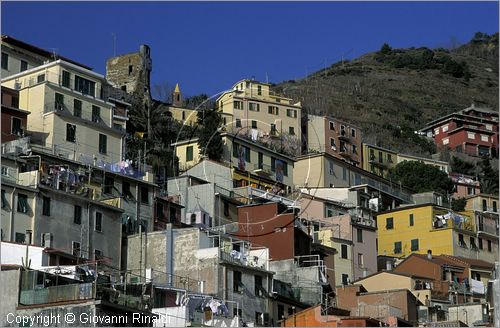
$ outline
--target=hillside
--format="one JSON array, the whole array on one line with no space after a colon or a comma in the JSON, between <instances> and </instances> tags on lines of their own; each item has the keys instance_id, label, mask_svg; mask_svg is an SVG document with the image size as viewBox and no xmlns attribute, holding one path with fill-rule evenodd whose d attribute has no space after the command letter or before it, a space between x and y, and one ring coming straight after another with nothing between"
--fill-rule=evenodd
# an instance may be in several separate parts
<instances>
[{"instance_id":1,"label":"hillside","mask_svg":"<svg viewBox=\"0 0 500 328\"><path fill-rule=\"evenodd\" d=\"M498 33L491 36L478 32L470 42L454 50L418 48L402 49L391 49L389 45L384 45L380 51L367 54L348 62L339 62L326 69L314 73L300 80L283 82L272 87L275 91L302 102L306 111L315 114L329 114L357 125L364 130L363 141L411 154L420 155L430 155L435 147L425 139L414 134L415 130L422 128L427 122L446 114L466 108L472 104L498 109Z\"/></svg>"}]
</instances>

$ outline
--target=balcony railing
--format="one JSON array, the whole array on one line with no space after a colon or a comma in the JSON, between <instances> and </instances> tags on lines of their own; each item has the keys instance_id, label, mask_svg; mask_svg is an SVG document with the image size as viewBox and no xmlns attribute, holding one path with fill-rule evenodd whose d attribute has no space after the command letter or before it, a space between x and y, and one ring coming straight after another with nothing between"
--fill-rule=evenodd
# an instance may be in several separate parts
<instances>
[{"instance_id":1,"label":"balcony railing","mask_svg":"<svg viewBox=\"0 0 500 328\"><path fill-rule=\"evenodd\" d=\"M83 283L81 284L73 284L54 286L44 288L25 290L21 290L19 303L23 305L36 305L68 301L73 301L93 299L94 297L94 283Z\"/></svg>"},{"instance_id":2,"label":"balcony railing","mask_svg":"<svg viewBox=\"0 0 500 328\"><path fill-rule=\"evenodd\" d=\"M270 165L262 164L254 164L253 172L256 173L260 173L264 174L268 176L272 176L274 175L274 171L273 171L271 166Z\"/></svg>"},{"instance_id":3,"label":"balcony railing","mask_svg":"<svg viewBox=\"0 0 500 328\"><path fill-rule=\"evenodd\" d=\"M478 227L478 232L486 233L491 235L498 236L499 236L499 229L494 226L487 225L483 224L479 224Z\"/></svg>"}]
</instances>

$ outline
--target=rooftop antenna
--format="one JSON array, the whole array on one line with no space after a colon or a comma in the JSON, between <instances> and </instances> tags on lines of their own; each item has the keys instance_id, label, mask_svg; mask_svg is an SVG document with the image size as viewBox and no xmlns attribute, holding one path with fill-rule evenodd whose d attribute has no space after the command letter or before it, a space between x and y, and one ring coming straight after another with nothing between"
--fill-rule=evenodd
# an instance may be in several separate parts
<instances>
[{"instance_id":1,"label":"rooftop antenna","mask_svg":"<svg viewBox=\"0 0 500 328\"><path fill-rule=\"evenodd\" d=\"M57 58L57 52L58 48L50 48L52 51L52 56L53 60L56 60Z\"/></svg>"},{"instance_id":2,"label":"rooftop antenna","mask_svg":"<svg viewBox=\"0 0 500 328\"><path fill-rule=\"evenodd\" d=\"M267 72L265 73L266 77L266 83L269 83L268 73Z\"/></svg>"},{"instance_id":3,"label":"rooftop antenna","mask_svg":"<svg viewBox=\"0 0 500 328\"><path fill-rule=\"evenodd\" d=\"M111 35L113 39L113 55L115 58L116 54L116 35L113 31L111 34Z\"/></svg>"}]
</instances>

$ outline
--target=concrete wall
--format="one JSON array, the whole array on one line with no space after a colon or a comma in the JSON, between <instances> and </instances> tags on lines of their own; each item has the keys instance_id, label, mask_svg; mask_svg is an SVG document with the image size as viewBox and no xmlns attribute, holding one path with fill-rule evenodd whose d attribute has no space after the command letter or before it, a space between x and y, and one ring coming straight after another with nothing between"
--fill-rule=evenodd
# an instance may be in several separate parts
<instances>
[{"instance_id":1,"label":"concrete wall","mask_svg":"<svg viewBox=\"0 0 500 328\"><path fill-rule=\"evenodd\" d=\"M12 313L16 314L16 308L18 304L19 290L20 270L4 270L0 271L0 293L2 296L2 302L0 302L0 326L4 327L8 327L19 326L16 324L12 324L7 322L7 314ZM7 263L9 262L4 262L4 252L9 251L9 250L3 247L7 244L2 243L2 259L1 264Z\"/></svg>"},{"instance_id":2,"label":"concrete wall","mask_svg":"<svg viewBox=\"0 0 500 328\"><path fill-rule=\"evenodd\" d=\"M465 304L467 305L453 306L448 306L448 320L459 320L471 327L478 322L487 322L487 320L483 320L488 318L488 312L486 304Z\"/></svg>"},{"instance_id":3,"label":"concrete wall","mask_svg":"<svg viewBox=\"0 0 500 328\"><path fill-rule=\"evenodd\" d=\"M355 225L353 228L353 234L352 238L353 242L353 253L354 275L355 280L361 277L363 277L377 272L377 252L376 248L377 230L364 226L359 225ZM357 231L358 229L362 231L362 241L358 243L357 236ZM359 263L359 254L362 254L363 263Z\"/></svg>"},{"instance_id":4,"label":"concrete wall","mask_svg":"<svg viewBox=\"0 0 500 328\"><path fill-rule=\"evenodd\" d=\"M28 246L28 256L31 269L32 268L37 269L43 266L49 265L48 254L43 252L44 248L36 246L30 245L30 246L22 244L6 242L1 242L1 264L18 265L23 265L24 260L26 256L26 249Z\"/></svg>"},{"instance_id":5,"label":"concrete wall","mask_svg":"<svg viewBox=\"0 0 500 328\"><path fill-rule=\"evenodd\" d=\"M37 204L35 195L33 189L26 188L16 188L3 184L1 189L5 191L5 197L7 201L6 207L1 210L2 219L1 222L1 228L3 233L2 240L16 242L16 233L26 235L26 230L33 230L34 220L34 216L37 209L36 208ZM28 213L19 212L17 207L18 203L18 194L26 195L28 198Z\"/></svg>"}]
</instances>

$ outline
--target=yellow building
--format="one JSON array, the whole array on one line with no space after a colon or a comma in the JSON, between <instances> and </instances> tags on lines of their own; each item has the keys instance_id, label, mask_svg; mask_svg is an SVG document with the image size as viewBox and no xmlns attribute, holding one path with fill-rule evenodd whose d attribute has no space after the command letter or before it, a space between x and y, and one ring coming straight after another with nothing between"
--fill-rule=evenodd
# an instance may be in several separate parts
<instances>
[{"instance_id":1,"label":"yellow building","mask_svg":"<svg viewBox=\"0 0 500 328\"><path fill-rule=\"evenodd\" d=\"M105 97L103 89L105 80L103 76L80 66L61 60L57 60L2 79L2 85L19 91L19 107L28 109L31 113L28 122L27 129L31 135L31 142L53 150L54 154L73 160L82 161L83 157L110 163L116 163L122 160L123 139L129 104L119 100Z\"/></svg>"},{"instance_id":2,"label":"yellow building","mask_svg":"<svg viewBox=\"0 0 500 328\"><path fill-rule=\"evenodd\" d=\"M370 172L382 177L386 178L388 174L389 169L393 167L397 164L397 153L393 151L376 146L363 143L362 149L363 160L363 169Z\"/></svg>"},{"instance_id":3,"label":"yellow building","mask_svg":"<svg viewBox=\"0 0 500 328\"><path fill-rule=\"evenodd\" d=\"M240 136L227 133L222 133L223 151L222 162L232 168L233 172L233 181L235 187L250 186L264 190L271 190L275 192L281 190L289 192L293 186L293 177L294 159L274 151L264 146L247 139ZM198 145L198 139L192 139L171 144L175 147L176 155L179 159L179 167L180 171L185 171L192 167L203 159L204 155L200 151Z\"/></svg>"},{"instance_id":4,"label":"yellow building","mask_svg":"<svg viewBox=\"0 0 500 328\"><path fill-rule=\"evenodd\" d=\"M394 151L373 145L363 143L362 150L363 169L383 177L386 178L390 169L394 167L398 164L405 161L418 161L428 165L436 166L442 171L448 173L449 171L449 166L447 162L434 160L432 159L409 155L398 153Z\"/></svg>"},{"instance_id":5,"label":"yellow building","mask_svg":"<svg viewBox=\"0 0 500 328\"><path fill-rule=\"evenodd\" d=\"M399 257L405 257L412 253L426 254L429 249L434 254L443 254L473 258L478 258L479 250L477 246L476 230L473 213L469 211L455 213L446 208L430 204L420 204L411 206L401 207L386 212L382 212L377 215L378 237L378 254Z\"/></svg>"},{"instance_id":6,"label":"yellow building","mask_svg":"<svg viewBox=\"0 0 500 328\"><path fill-rule=\"evenodd\" d=\"M296 135L300 140L301 136L301 124L302 108L300 102L294 103L292 99L274 95L270 90L270 84L249 80L242 80L235 84L230 91L225 92L216 100L216 106L221 113L225 121L226 129L229 131L233 130L247 132L253 130L257 130L263 135L279 135L283 134Z\"/></svg>"},{"instance_id":7,"label":"yellow building","mask_svg":"<svg viewBox=\"0 0 500 328\"><path fill-rule=\"evenodd\" d=\"M167 107L169 111L172 115L172 118L185 124L191 126L195 126L197 123L197 110L183 107L184 100L178 83L177 83L174 90L171 95L172 99L172 105Z\"/></svg>"}]
</instances>

